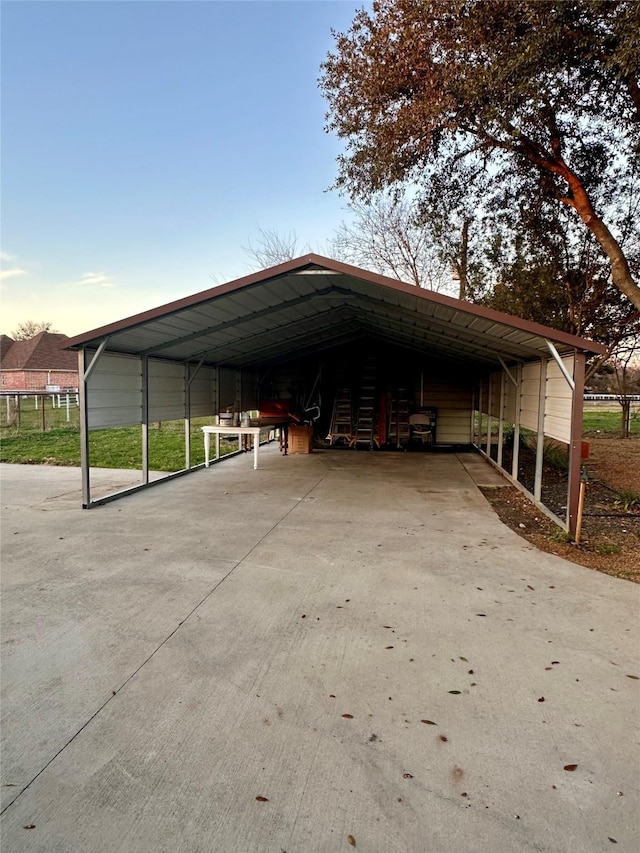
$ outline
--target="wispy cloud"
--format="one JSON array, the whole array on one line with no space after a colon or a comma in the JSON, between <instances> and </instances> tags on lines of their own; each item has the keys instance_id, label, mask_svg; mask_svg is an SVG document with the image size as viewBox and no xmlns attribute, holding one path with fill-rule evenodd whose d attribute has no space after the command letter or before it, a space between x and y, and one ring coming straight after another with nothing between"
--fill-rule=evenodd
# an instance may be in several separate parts
<instances>
[{"instance_id":1,"label":"wispy cloud","mask_svg":"<svg viewBox=\"0 0 640 853\"><path fill-rule=\"evenodd\" d=\"M26 274L27 270L20 268L11 268L9 269L5 269L0 271L0 280L4 281L10 278Z\"/></svg>"},{"instance_id":2,"label":"wispy cloud","mask_svg":"<svg viewBox=\"0 0 640 853\"><path fill-rule=\"evenodd\" d=\"M63 286L70 288L97 289L117 287L113 277L103 272L86 272L77 279L65 282Z\"/></svg>"},{"instance_id":3,"label":"wispy cloud","mask_svg":"<svg viewBox=\"0 0 640 853\"><path fill-rule=\"evenodd\" d=\"M114 287L115 283L110 276L101 272L97 273L89 272L81 276L79 283L80 285L85 286Z\"/></svg>"}]
</instances>

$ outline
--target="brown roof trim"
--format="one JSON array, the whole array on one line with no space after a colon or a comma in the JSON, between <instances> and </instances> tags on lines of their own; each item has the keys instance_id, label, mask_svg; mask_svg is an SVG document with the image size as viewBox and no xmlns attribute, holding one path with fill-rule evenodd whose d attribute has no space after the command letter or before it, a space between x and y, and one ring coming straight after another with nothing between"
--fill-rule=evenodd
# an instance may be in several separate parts
<instances>
[{"instance_id":1,"label":"brown roof trim","mask_svg":"<svg viewBox=\"0 0 640 853\"><path fill-rule=\"evenodd\" d=\"M439 304L485 319L511 326L517 329L564 344L576 349L599 354L606 353L606 346L531 321L421 288L335 260L311 253L281 264L231 281L181 299L68 339L65 349L79 348L88 343L175 312L192 307L232 292L311 266L323 267L330 271L341 273Z\"/></svg>"}]
</instances>

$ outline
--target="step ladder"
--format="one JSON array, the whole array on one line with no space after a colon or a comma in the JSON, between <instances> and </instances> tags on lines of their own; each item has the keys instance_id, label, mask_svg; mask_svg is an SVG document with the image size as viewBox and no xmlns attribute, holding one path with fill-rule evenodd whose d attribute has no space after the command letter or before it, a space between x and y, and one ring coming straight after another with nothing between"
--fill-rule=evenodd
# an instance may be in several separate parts
<instances>
[{"instance_id":1,"label":"step ladder","mask_svg":"<svg viewBox=\"0 0 640 853\"><path fill-rule=\"evenodd\" d=\"M339 444L343 444L350 445L354 437L352 410L351 388L347 388L343 387L338 389L335 397L330 429L329 433L327 437L331 446Z\"/></svg>"},{"instance_id":2,"label":"step ladder","mask_svg":"<svg viewBox=\"0 0 640 853\"><path fill-rule=\"evenodd\" d=\"M376 435L376 362L375 357L371 356L363 363L358 402L355 433L351 444L357 449L373 449L378 446Z\"/></svg>"},{"instance_id":3,"label":"step ladder","mask_svg":"<svg viewBox=\"0 0 640 853\"><path fill-rule=\"evenodd\" d=\"M388 444L395 445L397 449L405 446L410 440L409 405L408 394L406 388L398 388L392 398L390 408L388 438Z\"/></svg>"}]
</instances>

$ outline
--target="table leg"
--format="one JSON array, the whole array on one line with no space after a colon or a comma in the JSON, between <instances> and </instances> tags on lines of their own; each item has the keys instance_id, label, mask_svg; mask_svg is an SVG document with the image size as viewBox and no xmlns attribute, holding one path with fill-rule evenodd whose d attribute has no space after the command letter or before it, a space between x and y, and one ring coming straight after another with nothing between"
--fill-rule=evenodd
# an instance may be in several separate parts
<instances>
[{"instance_id":1,"label":"table leg","mask_svg":"<svg viewBox=\"0 0 640 853\"><path fill-rule=\"evenodd\" d=\"M258 456L260 440L260 435L259 433L253 436L254 448L254 470L258 468Z\"/></svg>"},{"instance_id":2,"label":"table leg","mask_svg":"<svg viewBox=\"0 0 640 853\"><path fill-rule=\"evenodd\" d=\"M216 440L216 460L218 460L220 455L220 435L221 434L217 433L215 434Z\"/></svg>"},{"instance_id":3,"label":"table leg","mask_svg":"<svg viewBox=\"0 0 640 853\"><path fill-rule=\"evenodd\" d=\"M205 460L205 467L209 468L210 460L209 462L210 450L210 433L204 433Z\"/></svg>"}]
</instances>

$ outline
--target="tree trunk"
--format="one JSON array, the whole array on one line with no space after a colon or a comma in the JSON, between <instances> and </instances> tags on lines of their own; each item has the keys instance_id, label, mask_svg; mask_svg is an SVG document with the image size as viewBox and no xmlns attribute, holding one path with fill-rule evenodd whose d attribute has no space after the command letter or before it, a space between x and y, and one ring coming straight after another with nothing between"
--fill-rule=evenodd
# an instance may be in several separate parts
<instances>
[{"instance_id":1,"label":"tree trunk","mask_svg":"<svg viewBox=\"0 0 640 853\"><path fill-rule=\"evenodd\" d=\"M629 299L636 308L640 311L640 288L633 278L626 257L616 240L600 217L595 213L589 197L580 179L567 169L567 173L563 175L569 184L572 194L572 198L562 199L575 209L587 227L592 233L600 246L610 261L613 284Z\"/></svg>"},{"instance_id":2,"label":"tree trunk","mask_svg":"<svg viewBox=\"0 0 640 853\"><path fill-rule=\"evenodd\" d=\"M463 301L468 299L468 236L470 221L469 219L465 219L462 226L460 248L459 254L450 256L453 268L459 282L459 293L458 298Z\"/></svg>"},{"instance_id":3,"label":"tree trunk","mask_svg":"<svg viewBox=\"0 0 640 853\"><path fill-rule=\"evenodd\" d=\"M622 422L621 437L624 439L629 438L630 416L631 401L628 399L621 399L620 403L622 407Z\"/></svg>"}]
</instances>

